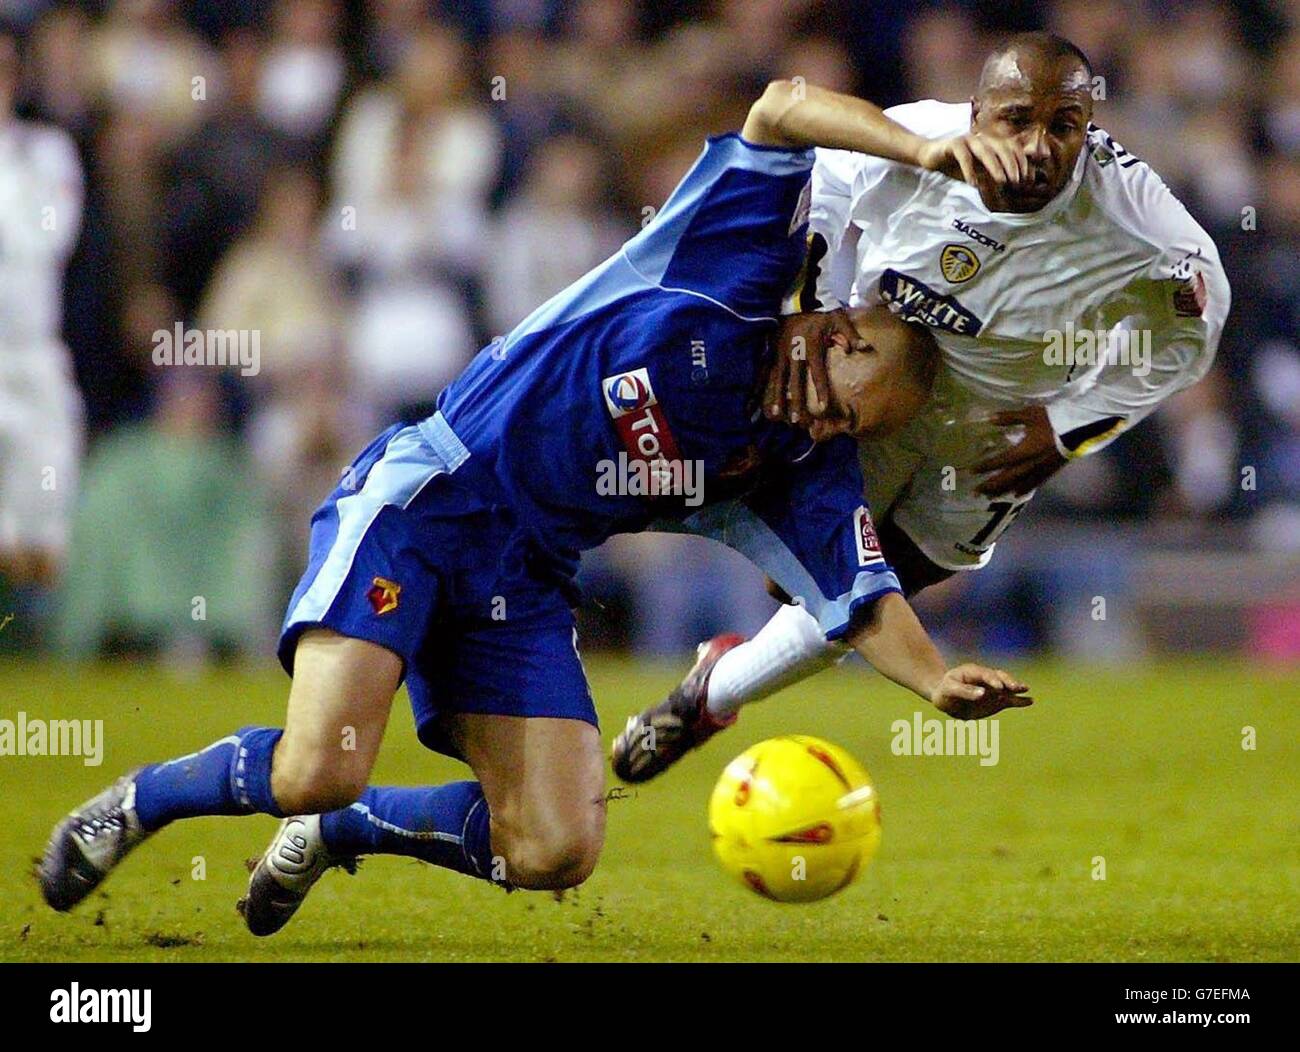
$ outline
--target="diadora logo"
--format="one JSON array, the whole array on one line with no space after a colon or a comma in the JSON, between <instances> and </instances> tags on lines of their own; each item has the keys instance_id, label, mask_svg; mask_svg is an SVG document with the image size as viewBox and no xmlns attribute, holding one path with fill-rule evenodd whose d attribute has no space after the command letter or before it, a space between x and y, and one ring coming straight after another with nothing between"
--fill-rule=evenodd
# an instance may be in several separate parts
<instances>
[{"instance_id":1,"label":"diadora logo","mask_svg":"<svg viewBox=\"0 0 1300 1052\"><path fill-rule=\"evenodd\" d=\"M639 410L654 401L647 370L639 369L634 371L607 378L602 382L605 398L611 414L615 418Z\"/></svg>"},{"instance_id":2,"label":"diadora logo","mask_svg":"<svg viewBox=\"0 0 1300 1052\"><path fill-rule=\"evenodd\" d=\"M883 555L873 521L866 506L860 506L854 513L854 533L860 565L869 565L883 559Z\"/></svg>"},{"instance_id":3,"label":"diadora logo","mask_svg":"<svg viewBox=\"0 0 1300 1052\"><path fill-rule=\"evenodd\" d=\"M882 273L879 283L879 289L882 300L893 307L904 320L917 322L958 335L976 336L984 324L978 317L968 310L953 296L940 294L919 280L889 268Z\"/></svg>"},{"instance_id":4,"label":"diadora logo","mask_svg":"<svg viewBox=\"0 0 1300 1052\"><path fill-rule=\"evenodd\" d=\"M952 228L981 244L992 249L996 252L1000 253L1006 250L1005 244L998 241L959 218L953 218Z\"/></svg>"}]
</instances>

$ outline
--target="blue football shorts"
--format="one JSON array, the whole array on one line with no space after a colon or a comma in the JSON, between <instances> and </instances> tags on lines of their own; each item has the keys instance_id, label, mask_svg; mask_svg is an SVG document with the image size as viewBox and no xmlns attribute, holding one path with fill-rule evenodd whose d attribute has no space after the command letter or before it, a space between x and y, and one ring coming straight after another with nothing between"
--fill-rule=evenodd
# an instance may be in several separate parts
<instances>
[{"instance_id":1,"label":"blue football shorts","mask_svg":"<svg viewBox=\"0 0 1300 1052\"><path fill-rule=\"evenodd\" d=\"M391 427L371 443L344 473L341 482L312 516L308 566L289 603L279 642L278 657L291 675L296 642L303 631L317 626L383 646L402 658L418 737L430 749L458 756L439 718L446 713L466 713L579 719L597 726L596 712L576 646L572 574L577 565L559 562L533 545L491 483L467 468L468 452L438 414L416 425Z\"/></svg>"}]
</instances>

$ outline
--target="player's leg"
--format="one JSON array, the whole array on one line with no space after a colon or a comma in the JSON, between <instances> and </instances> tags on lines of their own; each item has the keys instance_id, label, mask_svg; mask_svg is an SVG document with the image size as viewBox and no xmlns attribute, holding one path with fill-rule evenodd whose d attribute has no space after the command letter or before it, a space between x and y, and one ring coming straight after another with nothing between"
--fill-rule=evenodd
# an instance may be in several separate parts
<instances>
[{"instance_id":1,"label":"player's leg","mask_svg":"<svg viewBox=\"0 0 1300 1052\"><path fill-rule=\"evenodd\" d=\"M390 854L412 857L465 874L501 882L504 876L494 870L491 854L489 816L482 788L475 780L428 786L372 786L362 789L353 802L321 814L294 813L283 822L251 873L247 893L238 905L251 933L262 937L278 932L295 914L317 881L333 866L354 871L356 860L363 855ZM419 727L421 709L431 690L419 667L428 661L428 655L414 662L407 679Z\"/></svg>"},{"instance_id":2,"label":"player's leg","mask_svg":"<svg viewBox=\"0 0 1300 1052\"><path fill-rule=\"evenodd\" d=\"M132 771L66 817L54 830L41 863L40 880L46 900L54 909L67 910L85 898L131 850L172 821L190 817L263 813L282 817L287 813L324 811L352 802L365 785L382 737L403 665L397 654L375 644L322 629L304 633L298 641L285 729L247 725L192 754Z\"/></svg>"},{"instance_id":3,"label":"player's leg","mask_svg":"<svg viewBox=\"0 0 1300 1052\"><path fill-rule=\"evenodd\" d=\"M293 676L284 728L247 726L191 755L141 768L135 775L135 807L143 829L152 833L178 819L198 816L261 813L277 815L330 810L354 801L366 784L381 742L391 706L402 672L402 659L390 650L369 641L347 637L327 628L304 631L295 646Z\"/></svg>"},{"instance_id":4,"label":"player's leg","mask_svg":"<svg viewBox=\"0 0 1300 1052\"><path fill-rule=\"evenodd\" d=\"M449 718L449 732L479 779L490 818L491 858L510 885L528 889L563 889L583 883L594 869L603 843L605 824L605 772L599 732L594 724L578 719L487 715L458 713Z\"/></svg>"},{"instance_id":5,"label":"player's leg","mask_svg":"<svg viewBox=\"0 0 1300 1052\"><path fill-rule=\"evenodd\" d=\"M416 555L418 523L406 507L428 480L445 471L414 429L395 427L384 433L357 458L341 484L313 517L310 562L290 604L279 655L293 678L286 728L245 726L191 755L135 770L65 818L54 831L41 866L41 882L47 900L55 909L68 909L86 896L131 849L173 820L195 816L326 811L353 801L366 783L404 667L415 655L438 594L437 573Z\"/></svg>"},{"instance_id":6,"label":"player's leg","mask_svg":"<svg viewBox=\"0 0 1300 1052\"><path fill-rule=\"evenodd\" d=\"M605 810L603 757L596 725L578 719L467 714L446 716L443 729L479 779L425 787L373 786L364 790L355 804L323 815L296 816L286 819L252 873L247 896L238 903L251 932L262 937L277 932L290 920L320 877L333 866L354 870L359 856L378 854L406 856L505 886L532 890L563 889L582 883L594 868L603 842Z\"/></svg>"},{"instance_id":7,"label":"player's leg","mask_svg":"<svg viewBox=\"0 0 1300 1052\"><path fill-rule=\"evenodd\" d=\"M442 729L479 780L420 787L371 786L352 805L316 818L291 818L270 849L268 866L283 875L304 865L319 877L324 857L337 862L368 854L400 854L501 884L528 889L560 889L582 883L594 868L604 834L604 766L596 725L579 719L455 713L443 717ZM250 902L259 898L256 874L250 889ZM287 854L288 867L275 860L280 849Z\"/></svg>"},{"instance_id":8,"label":"player's leg","mask_svg":"<svg viewBox=\"0 0 1300 1052\"><path fill-rule=\"evenodd\" d=\"M403 661L395 652L365 640L346 637L326 628L304 632L296 645L293 680L284 732L274 751L270 773L270 791L276 807L282 814L320 813L346 806L357 799L367 784L383 738L393 698L402 678Z\"/></svg>"},{"instance_id":9,"label":"player's leg","mask_svg":"<svg viewBox=\"0 0 1300 1052\"><path fill-rule=\"evenodd\" d=\"M458 623L441 625L417 657L407 679L418 737L426 746L466 761L479 780L429 787L371 787L353 806L321 818L322 845L335 856L383 853L410 855L466 874L526 888L567 886L584 878L594 861L603 831L603 767L594 707L576 648L573 614L561 596L528 580L488 583L480 599L500 598L504 621L479 616L478 602L461 602Z\"/></svg>"},{"instance_id":10,"label":"player's leg","mask_svg":"<svg viewBox=\"0 0 1300 1052\"><path fill-rule=\"evenodd\" d=\"M410 664L407 679L418 736L426 746L469 762L479 780L420 787L371 786L350 806L319 816L287 819L254 871L243 908L250 930L264 936L282 928L326 869L372 853L412 857L480 879L525 888L562 888L584 880L595 861L603 834L603 768L594 708L576 648L572 612L557 588L531 578L508 526L492 518L472 523L472 542L486 555L480 560L463 550L464 565L448 575L448 600ZM501 566L516 567L502 577Z\"/></svg>"}]
</instances>

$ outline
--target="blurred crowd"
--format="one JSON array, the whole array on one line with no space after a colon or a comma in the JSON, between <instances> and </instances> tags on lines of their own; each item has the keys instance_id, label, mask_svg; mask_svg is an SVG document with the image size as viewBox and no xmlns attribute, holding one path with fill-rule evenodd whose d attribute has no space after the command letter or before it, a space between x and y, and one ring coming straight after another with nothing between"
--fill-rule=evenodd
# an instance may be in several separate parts
<instances>
[{"instance_id":1,"label":"blurred crowd","mask_svg":"<svg viewBox=\"0 0 1300 1052\"><path fill-rule=\"evenodd\" d=\"M63 642L82 652L174 634L175 615L155 610L159 581L208 574L205 617L192 619L200 645L236 649L262 645L303 562L309 514L370 434L396 417L422 414L473 353L616 248L660 205L710 133L735 128L767 79L796 76L888 105L918 98L967 99L989 41L1010 30L1049 27L1078 43L1101 76L1096 121L1161 173L1219 244L1236 294L1233 314L1212 374L1103 454L1070 466L1007 540L1047 529L1047 520L1141 522L1156 535L1230 530L1238 545L1277 551L1300 549L1300 283L1294 280L1300 237L1300 3L1214 2L869 3L864 0L187 0L0 0L0 22L23 42L18 113L63 127L79 149L87 187L80 240L66 268L64 329L86 410L90 443L64 607ZM769 612L758 575L736 559L677 538L612 544L588 562L587 585L609 638L668 653L723 625L751 631ZM154 364L154 334L176 325L260 331L260 372L169 370ZM135 591L143 606L134 626L111 624Z\"/></svg>"}]
</instances>

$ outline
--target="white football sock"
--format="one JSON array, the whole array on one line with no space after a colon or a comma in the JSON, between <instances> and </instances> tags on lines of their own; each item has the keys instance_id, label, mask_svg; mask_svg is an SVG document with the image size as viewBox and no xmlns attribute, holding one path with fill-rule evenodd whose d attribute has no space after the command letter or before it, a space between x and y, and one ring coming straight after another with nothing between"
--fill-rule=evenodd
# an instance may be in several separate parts
<instances>
[{"instance_id":1,"label":"white football sock","mask_svg":"<svg viewBox=\"0 0 1300 1052\"><path fill-rule=\"evenodd\" d=\"M828 642L816 620L800 605L787 605L782 607L754 637L724 654L712 670L708 683L707 708L715 715L727 718L745 704L762 699L793 683L831 666L847 654L848 649L842 644Z\"/></svg>"}]
</instances>

